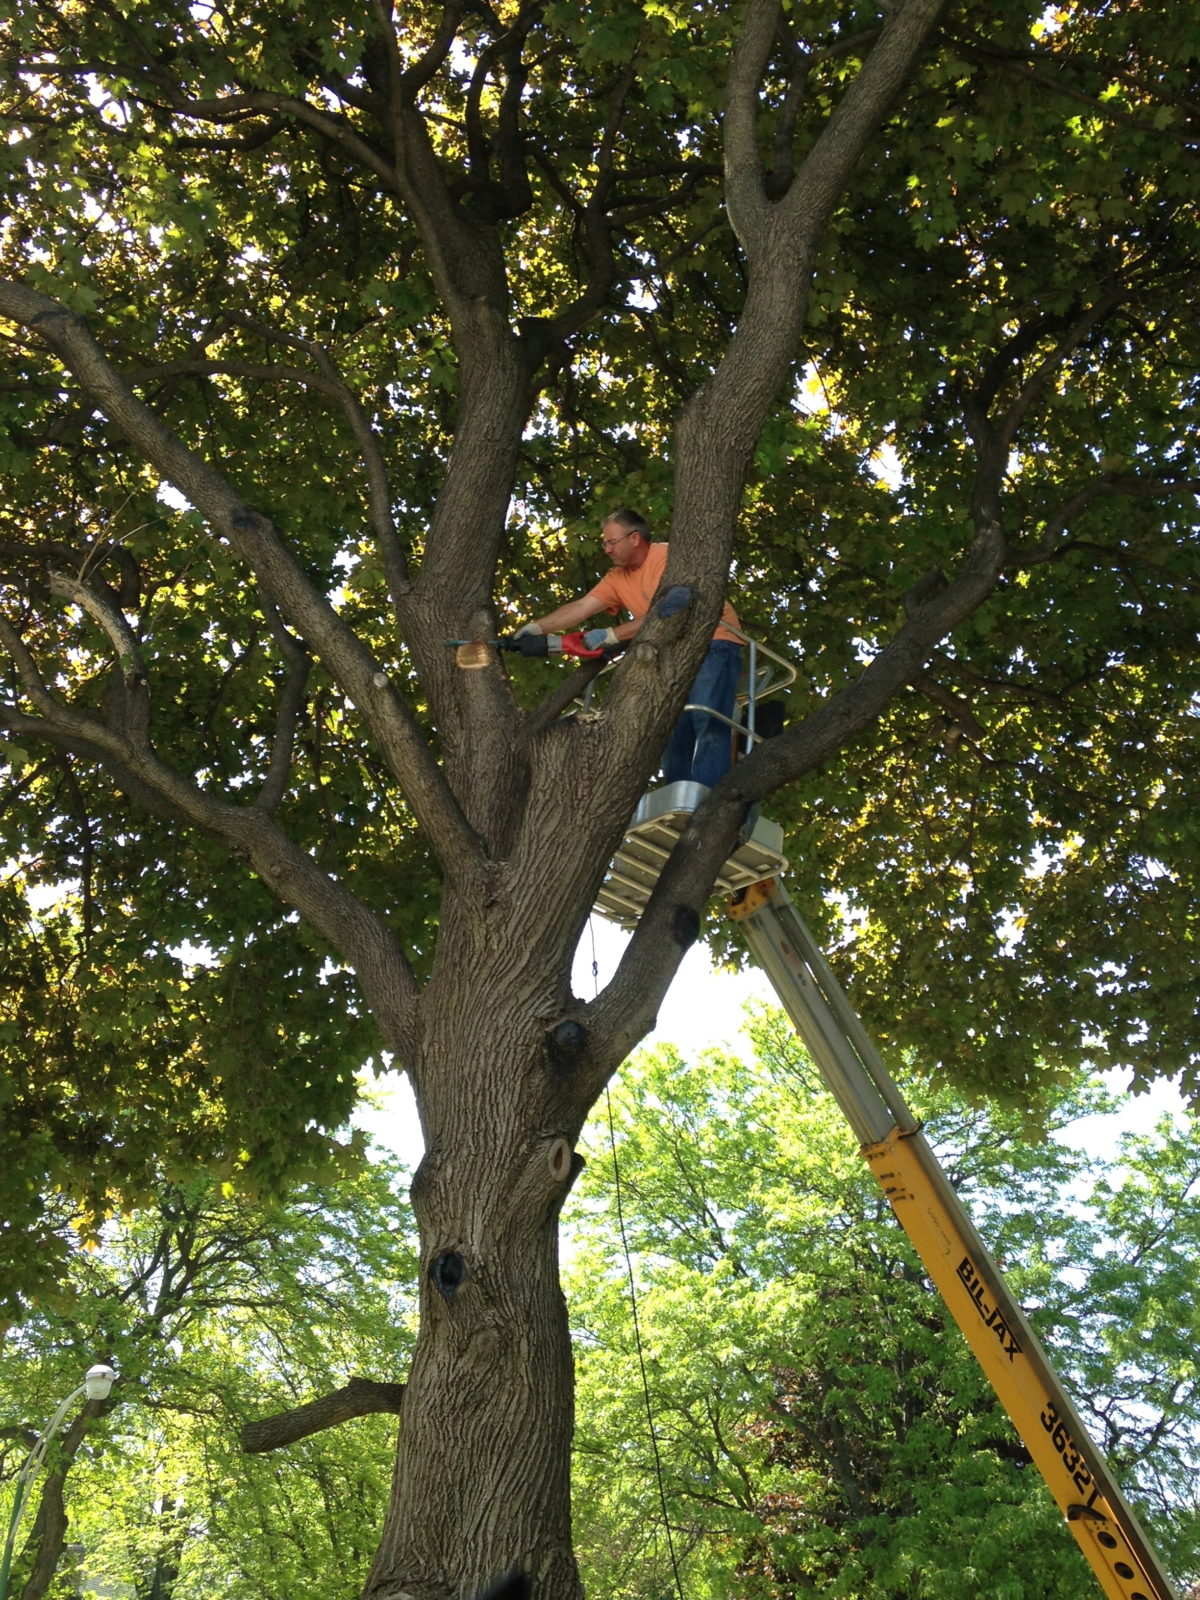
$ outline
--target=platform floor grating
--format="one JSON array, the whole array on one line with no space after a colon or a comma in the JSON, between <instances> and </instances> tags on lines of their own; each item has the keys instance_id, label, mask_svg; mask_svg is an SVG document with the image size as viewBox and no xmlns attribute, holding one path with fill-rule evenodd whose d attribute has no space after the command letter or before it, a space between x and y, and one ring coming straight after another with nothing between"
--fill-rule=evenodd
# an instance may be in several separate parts
<instances>
[{"instance_id":1,"label":"platform floor grating","mask_svg":"<svg viewBox=\"0 0 1200 1600\"><path fill-rule=\"evenodd\" d=\"M639 919L678 838L707 791L701 785L682 781L644 795L600 890L595 908L600 915L630 930ZM727 895L785 870L788 862L782 852L783 834L780 825L760 816L748 838L729 856L714 886L713 895Z\"/></svg>"}]
</instances>

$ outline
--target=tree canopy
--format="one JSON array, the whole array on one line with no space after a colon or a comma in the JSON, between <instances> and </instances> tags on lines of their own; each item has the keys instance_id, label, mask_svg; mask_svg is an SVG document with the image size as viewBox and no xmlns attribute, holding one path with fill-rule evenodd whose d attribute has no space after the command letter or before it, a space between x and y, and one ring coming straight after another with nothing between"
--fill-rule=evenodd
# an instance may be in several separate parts
<instances>
[{"instance_id":1,"label":"tree canopy","mask_svg":"<svg viewBox=\"0 0 1200 1600\"><path fill-rule=\"evenodd\" d=\"M746 0L716 7L619 0L600 17L554 0L371 5L54 3L5 14L0 256L2 917L10 1238L52 1240L46 1194L85 1194L94 1214L149 1185L158 1156L272 1185L326 1157L362 1064L392 1055L411 1073L429 1152L413 1197L422 1239L423 1332L378 1580L439 1600L516 1563L556 1599L574 1594L565 1485L570 1379L552 1238L578 1132L605 1081L648 1029L737 833L763 801L788 825L797 887L855 978L854 999L885 1044L920 1048L962 1086L1031 1108L1086 1061L1196 1080L1196 913L1196 27L1186 8L1140 5ZM593 1002L570 992L570 957L626 820L649 782L730 586L749 625L803 658L784 733L758 746L705 799L672 857L613 980ZM653 613L585 716L571 709L582 683L531 662L461 670L448 639L491 640L595 576L597 514L633 503L671 540L666 582L690 593L683 612ZM459 1540L464 1460L478 1488L518 1456L539 1464L502 1515ZM528 1410L515 1372L522 1359L555 1373ZM512 1381L480 1388L481 1351L496 1347ZM465 1393L479 1398L451 1440L436 1420ZM23 1287L43 1290L55 1272L44 1252Z\"/></svg>"}]
</instances>

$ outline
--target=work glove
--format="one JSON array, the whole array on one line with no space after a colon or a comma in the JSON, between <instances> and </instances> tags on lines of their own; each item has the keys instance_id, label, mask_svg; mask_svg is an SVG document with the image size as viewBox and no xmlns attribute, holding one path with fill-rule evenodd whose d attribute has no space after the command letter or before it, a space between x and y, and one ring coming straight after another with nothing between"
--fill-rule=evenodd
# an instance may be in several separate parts
<instances>
[{"instance_id":1,"label":"work glove","mask_svg":"<svg viewBox=\"0 0 1200 1600\"><path fill-rule=\"evenodd\" d=\"M588 648L581 633L575 632L564 635L521 632L498 641L500 648L517 652L528 658L543 658L561 655L583 658L599 658L605 653L602 648Z\"/></svg>"},{"instance_id":2,"label":"work glove","mask_svg":"<svg viewBox=\"0 0 1200 1600\"><path fill-rule=\"evenodd\" d=\"M542 631L540 625L535 622L531 622L524 625L513 634L511 638L518 639L528 636L542 636Z\"/></svg>"},{"instance_id":3,"label":"work glove","mask_svg":"<svg viewBox=\"0 0 1200 1600\"><path fill-rule=\"evenodd\" d=\"M503 638L497 641L499 648L508 651L514 651L528 658L545 658L550 652L551 640L558 637L544 635L533 625L529 625L517 633ZM530 626L534 628L533 632L528 631Z\"/></svg>"},{"instance_id":4,"label":"work glove","mask_svg":"<svg viewBox=\"0 0 1200 1600\"><path fill-rule=\"evenodd\" d=\"M550 654L560 653L577 658L592 659L601 658L604 654L604 649L590 642L595 635L601 635L612 630L597 630L591 630L586 635L580 632L573 632L558 636L549 636Z\"/></svg>"},{"instance_id":5,"label":"work glove","mask_svg":"<svg viewBox=\"0 0 1200 1600\"><path fill-rule=\"evenodd\" d=\"M582 634L583 644L590 650L600 650L619 647L620 643L614 629L608 627L589 629Z\"/></svg>"},{"instance_id":6,"label":"work glove","mask_svg":"<svg viewBox=\"0 0 1200 1600\"><path fill-rule=\"evenodd\" d=\"M692 591L688 587L681 585L672 585L663 595L657 604L657 612L660 617L667 618L676 614L690 604L692 597Z\"/></svg>"}]
</instances>

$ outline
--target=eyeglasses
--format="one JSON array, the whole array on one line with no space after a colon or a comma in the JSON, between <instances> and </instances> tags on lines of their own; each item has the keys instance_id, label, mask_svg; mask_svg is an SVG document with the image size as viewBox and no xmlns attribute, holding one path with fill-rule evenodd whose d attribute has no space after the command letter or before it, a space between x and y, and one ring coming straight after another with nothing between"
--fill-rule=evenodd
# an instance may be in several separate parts
<instances>
[{"instance_id":1,"label":"eyeglasses","mask_svg":"<svg viewBox=\"0 0 1200 1600\"><path fill-rule=\"evenodd\" d=\"M608 539L602 539L602 546L605 551L610 550L624 540L629 538L635 530L629 530L616 538Z\"/></svg>"}]
</instances>

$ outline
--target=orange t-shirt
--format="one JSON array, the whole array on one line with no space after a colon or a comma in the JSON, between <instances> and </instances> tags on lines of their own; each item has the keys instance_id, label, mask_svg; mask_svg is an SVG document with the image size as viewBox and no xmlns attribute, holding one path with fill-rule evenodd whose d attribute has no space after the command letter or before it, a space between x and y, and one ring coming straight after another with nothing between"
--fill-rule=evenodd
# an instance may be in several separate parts
<instances>
[{"instance_id":1,"label":"orange t-shirt","mask_svg":"<svg viewBox=\"0 0 1200 1600\"><path fill-rule=\"evenodd\" d=\"M636 620L644 619L661 584L667 561L669 544L664 541L649 544L646 560L636 569L613 566L583 598L595 602L597 611L606 610L615 616L622 607ZM726 601L721 612L721 621L738 627L738 619L731 605ZM742 643L740 639L724 627L718 626L713 638Z\"/></svg>"}]
</instances>

